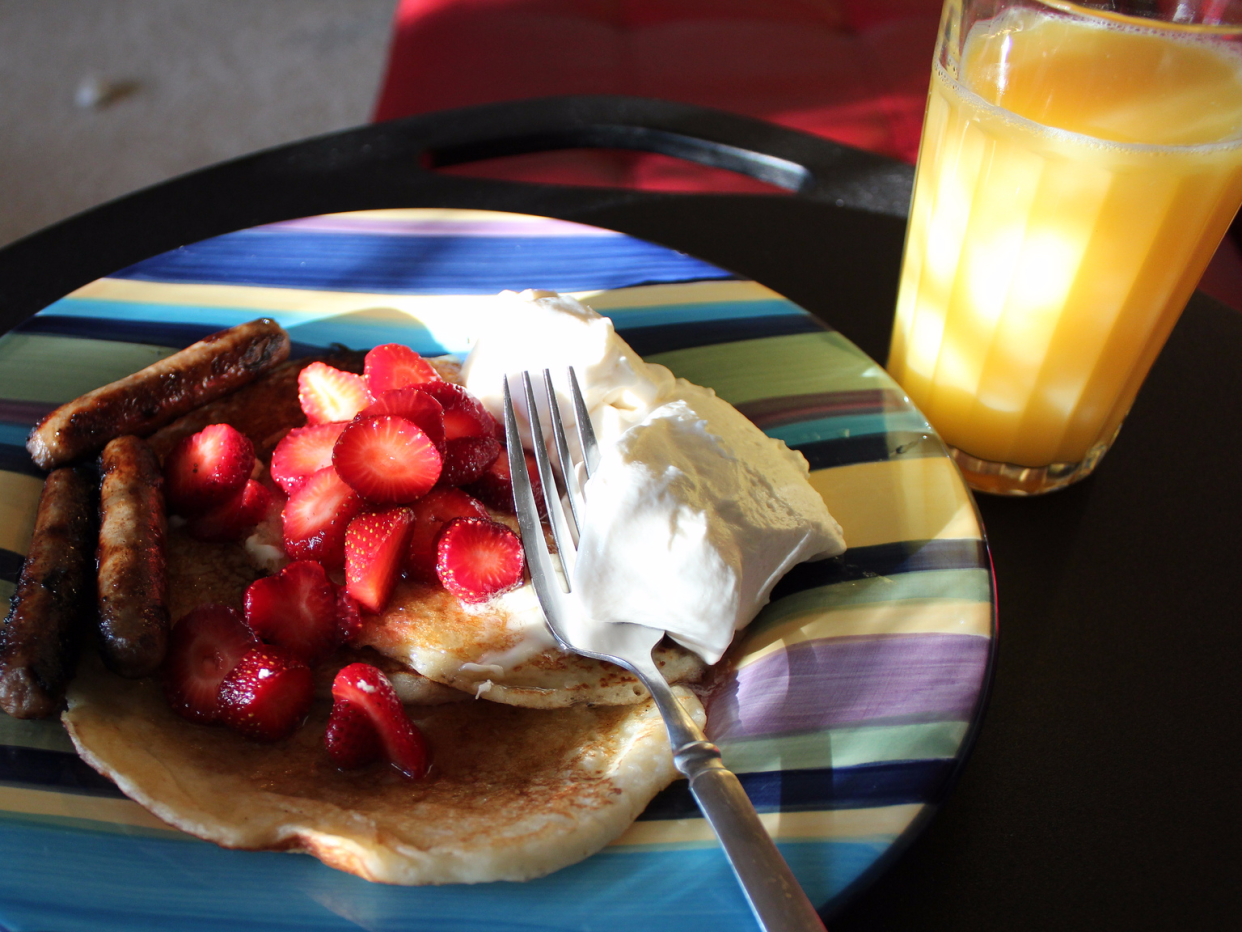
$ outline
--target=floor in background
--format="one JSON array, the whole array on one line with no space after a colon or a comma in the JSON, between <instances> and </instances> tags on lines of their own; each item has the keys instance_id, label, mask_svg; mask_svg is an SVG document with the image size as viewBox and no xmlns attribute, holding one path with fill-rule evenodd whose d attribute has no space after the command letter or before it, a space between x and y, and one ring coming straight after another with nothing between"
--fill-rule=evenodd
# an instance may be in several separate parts
<instances>
[{"instance_id":1,"label":"floor in background","mask_svg":"<svg viewBox=\"0 0 1242 932\"><path fill-rule=\"evenodd\" d=\"M106 200L194 169L271 146L368 122L386 57L394 0L0 0L0 246ZM118 96L93 107L79 105L74 98L92 96L92 78L96 93L112 85Z\"/></svg>"}]
</instances>

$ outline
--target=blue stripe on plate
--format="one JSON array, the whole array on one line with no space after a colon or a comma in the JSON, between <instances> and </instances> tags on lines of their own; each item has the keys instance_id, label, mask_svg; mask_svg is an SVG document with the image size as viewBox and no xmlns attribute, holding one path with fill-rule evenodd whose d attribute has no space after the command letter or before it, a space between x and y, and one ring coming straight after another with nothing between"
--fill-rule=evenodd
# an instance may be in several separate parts
<instances>
[{"instance_id":1,"label":"blue stripe on plate","mask_svg":"<svg viewBox=\"0 0 1242 932\"><path fill-rule=\"evenodd\" d=\"M925 419L916 410L867 414L849 414L762 427L766 434L793 447L829 440L837 440L873 434L895 433L920 434L930 434L930 428Z\"/></svg>"},{"instance_id":2,"label":"blue stripe on plate","mask_svg":"<svg viewBox=\"0 0 1242 932\"><path fill-rule=\"evenodd\" d=\"M181 349L223 329L270 315L261 309L245 310L239 313L217 308L196 308L178 305L143 305L147 308L164 308L170 315L202 312L206 322L195 322L99 316L39 314L17 329L24 333L142 344ZM291 326L291 359L323 354L325 350L342 343L342 338L351 336L349 324L337 318ZM409 337L418 331L405 324L379 328L366 325L354 328L353 335L359 338L353 348L369 348L382 342L399 340L408 344L417 343ZM437 355L445 351L432 341L414 348L426 355ZM99 309L104 313L109 302L91 302L106 307Z\"/></svg>"},{"instance_id":3,"label":"blue stripe on plate","mask_svg":"<svg viewBox=\"0 0 1242 932\"><path fill-rule=\"evenodd\" d=\"M29 424L14 424L0 423L0 471L43 477L46 473L34 464L24 444L33 422Z\"/></svg>"},{"instance_id":4,"label":"blue stripe on plate","mask_svg":"<svg viewBox=\"0 0 1242 932\"><path fill-rule=\"evenodd\" d=\"M751 319L729 319L721 321L700 321L641 327L618 327L617 331L640 356L707 345L814 332L819 333L827 329L814 318L804 314L791 314L783 316L764 316Z\"/></svg>"},{"instance_id":5,"label":"blue stripe on plate","mask_svg":"<svg viewBox=\"0 0 1242 932\"><path fill-rule=\"evenodd\" d=\"M664 325L671 321L682 323L750 319L767 316L776 317L795 315L807 317L807 313L791 302L783 299L776 299L674 303L631 308L623 307L609 308L598 312L612 319L618 331ZM584 303L590 305L592 299L586 298Z\"/></svg>"},{"instance_id":6,"label":"blue stripe on plate","mask_svg":"<svg viewBox=\"0 0 1242 932\"><path fill-rule=\"evenodd\" d=\"M248 230L221 236L174 250L126 268L112 277L173 283L207 283L382 293L486 294L508 289L540 288L561 291L617 288L651 283L734 278L711 264L665 248L626 237L500 237L394 236Z\"/></svg>"},{"instance_id":7,"label":"blue stripe on plate","mask_svg":"<svg viewBox=\"0 0 1242 932\"><path fill-rule=\"evenodd\" d=\"M867 764L844 768L794 770L739 774L739 779L758 810L764 812L863 808L925 802L934 796L954 762L934 759ZM75 754L16 746L0 746L0 783L92 795L124 797L114 784L94 771ZM694 818L700 813L686 783L679 780L656 796L639 819L650 820Z\"/></svg>"},{"instance_id":8,"label":"blue stripe on plate","mask_svg":"<svg viewBox=\"0 0 1242 932\"><path fill-rule=\"evenodd\" d=\"M737 774L739 779L758 812L811 811L866 808L926 802L934 798L956 764L952 758L868 764L845 768L794 770ZM639 818L643 820L667 820L699 817L699 810L686 781L678 780L658 794Z\"/></svg>"},{"instance_id":9,"label":"blue stripe on plate","mask_svg":"<svg viewBox=\"0 0 1242 932\"><path fill-rule=\"evenodd\" d=\"M823 586L876 576L890 576L901 573L937 570L968 569L991 569L985 543L981 540L947 539L943 540L905 541L849 549L841 556L797 565L777 583L772 592L773 602L798 592Z\"/></svg>"},{"instance_id":10,"label":"blue stripe on plate","mask_svg":"<svg viewBox=\"0 0 1242 932\"><path fill-rule=\"evenodd\" d=\"M528 882L410 888L374 884L325 867L310 857L273 852L236 852L184 839L99 833L29 821L7 821L0 839L0 926L13 929L55 929L61 932L151 932L173 928L185 932L216 932L225 926L251 932L357 932L358 928L388 932L574 932L610 930L632 924L636 903L643 903L642 928L648 932L754 932L755 922L722 851L715 845L667 850L610 848L549 876ZM891 843L891 837L841 841L781 842L778 847L813 903L823 904L847 888ZM66 895L65 878L73 878L71 895Z\"/></svg>"},{"instance_id":11,"label":"blue stripe on plate","mask_svg":"<svg viewBox=\"0 0 1242 932\"><path fill-rule=\"evenodd\" d=\"M875 462L898 458L939 457L944 455L943 446L937 438L922 432L897 431L889 433L867 434L791 445L805 456L812 471L860 463Z\"/></svg>"}]
</instances>

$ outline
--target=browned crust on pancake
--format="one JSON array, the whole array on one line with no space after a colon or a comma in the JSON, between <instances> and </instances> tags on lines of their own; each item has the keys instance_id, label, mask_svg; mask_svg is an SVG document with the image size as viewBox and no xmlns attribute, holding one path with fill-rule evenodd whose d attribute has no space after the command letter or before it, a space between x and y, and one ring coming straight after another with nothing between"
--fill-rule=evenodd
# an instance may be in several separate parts
<instances>
[{"instance_id":1,"label":"browned crust on pancake","mask_svg":"<svg viewBox=\"0 0 1242 932\"><path fill-rule=\"evenodd\" d=\"M469 612L443 587L405 579L398 584L382 616L364 616L364 625L356 643L372 647L387 656L398 658L431 679L493 701L532 708L558 708L582 702L618 705L642 701L648 695L635 676L617 665L551 648L536 653L493 677L480 670L461 671L460 664L487 664L487 657L520 646L522 634L509 626L506 612L496 600ZM657 647L653 657L671 683L693 683L700 679L707 666L693 653L667 641ZM449 657L454 663L442 664Z\"/></svg>"},{"instance_id":2,"label":"browned crust on pancake","mask_svg":"<svg viewBox=\"0 0 1242 932\"><path fill-rule=\"evenodd\" d=\"M434 750L429 777L412 783L384 764L345 774L335 769L322 746L328 703L317 703L307 723L288 739L271 745L249 741L223 728L191 724L170 711L155 680L123 681L108 673L91 656L70 689L64 722L83 759L118 783L123 791L169 823L227 847L311 852L331 866L383 883L434 883L529 879L582 859L619 834L674 775L663 725L650 703L618 708L577 707L550 712L471 702L410 710ZM701 707L691 698L688 707L701 719Z\"/></svg>"}]
</instances>

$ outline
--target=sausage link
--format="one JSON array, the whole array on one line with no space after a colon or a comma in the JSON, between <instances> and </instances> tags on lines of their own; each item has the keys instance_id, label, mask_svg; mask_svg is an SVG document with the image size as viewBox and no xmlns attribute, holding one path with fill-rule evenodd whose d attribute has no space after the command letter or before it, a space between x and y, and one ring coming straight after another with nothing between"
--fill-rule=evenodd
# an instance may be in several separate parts
<instances>
[{"instance_id":1,"label":"sausage link","mask_svg":"<svg viewBox=\"0 0 1242 932\"><path fill-rule=\"evenodd\" d=\"M274 321L264 318L218 332L132 375L92 391L54 410L32 429L26 446L36 464L48 470L100 449L111 439L126 434L146 435L203 404L235 390L289 357L289 335Z\"/></svg>"},{"instance_id":2,"label":"sausage link","mask_svg":"<svg viewBox=\"0 0 1242 932\"><path fill-rule=\"evenodd\" d=\"M0 629L0 709L17 718L43 718L55 714L63 704L65 688L74 670L84 619L90 611L93 592L94 558L98 482L93 470L79 467L57 469L48 475L40 499L32 538L7 618Z\"/></svg>"},{"instance_id":3,"label":"sausage link","mask_svg":"<svg viewBox=\"0 0 1242 932\"><path fill-rule=\"evenodd\" d=\"M129 434L110 441L101 455L100 527L96 557L100 651L106 665L121 676L136 678L153 673L162 662L166 647L169 623L166 601L166 526L162 477L158 460L146 442Z\"/></svg>"}]
</instances>

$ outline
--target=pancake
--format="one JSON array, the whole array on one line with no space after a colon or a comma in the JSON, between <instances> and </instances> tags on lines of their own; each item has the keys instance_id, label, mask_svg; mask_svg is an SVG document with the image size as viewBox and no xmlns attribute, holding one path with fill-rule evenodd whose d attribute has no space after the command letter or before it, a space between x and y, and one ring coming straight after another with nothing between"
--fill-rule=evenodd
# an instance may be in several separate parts
<instances>
[{"instance_id":1,"label":"pancake","mask_svg":"<svg viewBox=\"0 0 1242 932\"><path fill-rule=\"evenodd\" d=\"M495 702L544 709L587 703L618 705L644 701L648 695L635 676L615 665L560 651L548 631L530 584L478 605L466 605L436 584L401 581L383 614L365 617L364 631L355 643L373 650L408 669L404 684L397 686L403 697L435 693L421 678ZM259 476L274 494L268 517L246 543L205 543L193 540L173 522L168 534L169 614L174 620L206 601L242 608L245 588L256 579L278 570L286 560L281 549L280 511L286 498L263 469ZM289 361L236 393L204 406L152 435L149 442L162 458L182 438L214 423L228 423L252 439L259 459L266 464L277 443L289 430L306 422L297 398L297 375L312 359ZM699 682L706 666L697 655L667 640L653 654L671 684ZM448 356L429 360L447 381L460 382L459 364ZM324 360L347 371L362 372L363 354L345 353ZM492 517L516 529L514 517L492 511Z\"/></svg>"},{"instance_id":2,"label":"pancake","mask_svg":"<svg viewBox=\"0 0 1242 932\"><path fill-rule=\"evenodd\" d=\"M613 664L564 652L555 646L530 583L478 606L465 605L438 585L406 580L399 583L382 616L365 616L363 630L355 641L403 663L429 679L491 701L537 709L559 708L581 703L620 705L646 700L648 693L633 674ZM700 681L707 666L698 656L666 639L652 654L670 683L691 683Z\"/></svg>"},{"instance_id":3,"label":"pancake","mask_svg":"<svg viewBox=\"0 0 1242 932\"><path fill-rule=\"evenodd\" d=\"M675 775L662 722L651 701L619 707L577 706L550 712L475 701L408 709L432 745L432 769L424 781L407 781L386 764L344 774L335 768L322 744L329 704L317 701L308 720L291 738L271 745L249 741L224 728L191 724L171 712L155 680L124 680L107 672L93 655L87 657L70 689L63 721L80 755L130 796L169 824L229 848L308 852L329 865L374 881L397 884L471 883L535 878L582 859L618 836ZM703 708L694 696L679 689L683 703L701 725Z\"/></svg>"}]
</instances>

